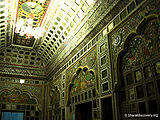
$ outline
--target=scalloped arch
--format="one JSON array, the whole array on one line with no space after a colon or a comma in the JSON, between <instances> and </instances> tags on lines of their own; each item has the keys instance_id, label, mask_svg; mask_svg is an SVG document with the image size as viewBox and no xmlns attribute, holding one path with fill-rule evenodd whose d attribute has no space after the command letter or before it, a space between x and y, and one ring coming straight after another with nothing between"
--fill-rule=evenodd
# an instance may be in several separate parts
<instances>
[{"instance_id":1,"label":"scalloped arch","mask_svg":"<svg viewBox=\"0 0 160 120\"><path fill-rule=\"evenodd\" d=\"M160 20L160 16L156 14L151 14L153 15L150 15L144 18L141 22L137 27L136 32L131 32L124 41L125 41L121 51L120 51L118 55L116 64L117 76L115 84L116 87L116 85L119 86L119 81L121 81L121 75L119 71L121 71L121 64L118 63L122 63L122 59L127 52L128 52L130 40L134 37L140 35L142 35L143 34L145 29L145 25L147 24L152 20L157 19L158 21Z\"/></svg>"},{"instance_id":2,"label":"scalloped arch","mask_svg":"<svg viewBox=\"0 0 160 120\"><path fill-rule=\"evenodd\" d=\"M73 84L75 78L77 77L81 70L85 71L84 72L88 70L93 76L94 74L96 84L95 82L96 93L99 95L98 88L98 81L96 77L95 71L93 69L89 69L89 67L87 66L81 67L83 66L79 66L73 75L70 82L69 83L67 90L67 93L66 98L67 96L66 100L66 104L68 107L69 103L69 100L70 92L73 86L74 86L74 82Z\"/></svg>"},{"instance_id":3,"label":"scalloped arch","mask_svg":"<svg viewBox=\"0 0 160 120\"><path fill-rule=\"evenodd\" d=\"M0 91L0 99L3 103L3 100L6 100L6 102L20 103L35 104L39 104L39 103L38 99L29 92L30 91L21 90L17 88L13 88L11 89L4 89Z\"/></svg>"}]
</instances>

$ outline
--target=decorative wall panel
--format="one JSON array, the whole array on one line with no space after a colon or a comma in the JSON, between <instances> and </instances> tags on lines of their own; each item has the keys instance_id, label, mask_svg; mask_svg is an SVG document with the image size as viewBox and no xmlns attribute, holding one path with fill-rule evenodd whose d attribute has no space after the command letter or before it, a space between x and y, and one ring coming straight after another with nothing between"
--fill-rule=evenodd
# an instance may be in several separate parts
<instances>
[{"instance_id":1,"label":"decorative wall panel","mask_svg":"<svg viewBox=\"0 0 160 120\"><path fill-rule=\"evenodd\" d=\"M67 81L67 85L70 81L71 83L71 80L74 74L78 68L78 67L83 66L81 67L87 66L88 68L93 70L94 72L97 71L97 62L96 64L97 56L97 52L95 47L83 56L81 57L83 58L81 58L73 65L67 70L66 76L67 78L66 77Z\"/></svg>"},{"instance_id":2,"label":"decorative wall panel","mask_svg":"<svg viewBox=\"0 0 160 120\"><path fill-rule=\"evenodd\" d=\"M21 90L30 92L33 96L37 97L37 98L39 102L40 105L42 102L42 86L38 85L37 86L21 84L17 84L15 83L9 84L9 82L1 82L0 86L0 90L9 89L11 89L16 88Z\"/></svg>"},{"instance_id":3,"label":"decorative wall panel","mask_svg":"<svg viewBox=\"0 0 160 120\"><path fill-rule=\"evenodd\" d=\"M71 91L71 94L74 94L76 92L78 93L79 92L86 89L87 88L89 88L95 86L95 82L96 84L95 79L95 73L91 70L90 70L86 67L82 68L78 68L75 75L73 76L72 81L73 87Z\"/></svg>"},{"instance_id":4,"label":"decorative wall panel","mask_svg":"<svg viewBox=\"0 0 160 120\"><path fill-rule=\"evenodd\" d=\"M142 64L148 61L155 56L157 56L158 53L159 55L160 49L160 38L159 40L160 32L160 28L159 21L157 20L153 20L147 24L144 29L145 29L143 35L138 35L133 38L134 39L130 44L128 49L131 51L126 55L125 54L124 61L122 62L126 63L125 66L123 66L124 69L122 70L126 71L132 68L137 65Z\"/></svg>"},{"instance_id":5,"label":"decorative wall panel","mask_svg":"<svg viewBox=\"0 0 160 120\"><path fill-rule=\"evenodd\" d=\"M111 70L110 57L109 48L108 41L108 37L109 36L105 35L98 41L98 53L99 69L99 76L98 76L100 80L100 90L101 96L103 96L111 94L112 86Z\"/></svg>"},{"instance_id":6,"label":"decorative wall panel","mask_svg":"<svg viewBox=\"0 0 160 120\"><path fill-rule=\"evenodd\" d=\"M84 99L91 98L91 89L95 89L93 90L94 98L96 95L94 94L98 93L99 88L98 87L98 77L97 72L98 74L97 65L97 50L95 45L90 51L85 54L74 64L67 70L66 71L66 101L67 105L71 102L70 99L71 99L70 97L74 95L81 94L81 92L83 97L83 92L85 92L85 94ZM78 95L79 97L75 96L75 102L80 100L80 95Z\"/></svg>"},{"instance_id":7,"label":"decorative wall panel","mask_svg":"<svg viewBox=\"0 0 160 120\"><path fill-rule=\"evenodd\" d=\"M159 41L160 20L155 17L151 18L143 24L141 31L141 35L135 35L131 38L127 40L130 40L127 47L125 48L129 50L127 52L122 58L122 62L118 62L122 67L119 69L118 74L121 74L121 79L119 78L121 85L120 91L121 111L122 111L121 116L124 119L126 119L126 116L122 116L126 113L133 113L137 112L142 113L153 113L151 105L152 106L154 107L154 113L157 114L159 113L159 108L157 107L159 103L159 99L158 94L156 91L158 91L158 80L160 68L159 65L159 58L160 56L159 51L160 45L159 47L160 41ZM126 105L126 108L122 107ZM151 107L147 107L147 105L149 106ZM136 118L139 119L141 118Z\"/></svg>"},{"instance_id":8,"label":"decorative wall panel","mask_svg":"<svg viewBox=\"0 0 160 120\"><path fill-rule=\"evenodd\" d=\"M0 85L0 112L3 111L20 111L24 113L24 119L27 120L41 120L44 114L40 114L44 112L44 111L42 108L44 104L43 98L44 94L43 95L44 87L41 83L40 85L40 81L36 80L36 82L33 81L35 80L24 80L24 82L27 81L31 81L28 83L20 83L20 79L19 78L7 77L0 77L1 78ZM0 116L1 118L1 113Z\"/></svg>"},{"instance_id":9,"label":"decorative wall panel","mask_svg":"<svg viewBox=\"0 0 160 120\"><path fill-rule=\"evenodd\" d=\"M148 114L155 113L157 116L160 110L158 106L160 101L158 96L159 96L158 90L159 76L159 60L160 56L159 53L160 45L159 47L160 42L159 38L160 34L160 25L159 16L160 10L159 12L160 0L151 0L153 1L148 1L141 7L139 11L137 11L125 21L117 28L110 33L111 46L113 70L114 72L113 74L114 78L115 88L117 91L117 96L119 100L120 115L122 120L130 119L128 113L135 114L133 113ZM139 120L142 118L138 117L135 119ZM144 117L144 119L149 119L151 118Z\"/></svg>"},{"instance_id":10,"label":"decorative wall panel","mask_svg":"<svg viewBox=\"0 0 160 120\"><path fill-rule=\"evenodd\" d=\"M7 103L11 103L18 104L16 103L25 104L38 104L38 102L35 97L30 96L30 94L25 91L21 91L17 89L7 90L9 89L3 89L5 90L1 91L0 96L0 103L5 103L3 102Z\"/></svg>"},{"instance_id":11,"label":"decorative wall panel","mask_svg":"<svg viewBox=\"0 0 160 120\"><path fill-rule=\"evenodd\" d=\"M49 89L49 97L48 95L49 99L46 101L48 101L49 109L48 107L49 115L49 119L52 120L53 120L59 117L60 119L61 117L61 112L62 102L62 98L61 94L62 94L61 88L62 76L60 73L60 75L56 77L56 79L50 82Z\"/></svg>"},{"instance_id":12,"label":"decorative wall panel","mask_svg":"<svg viewBox=\"0 0 160 120\"><path fill-rule=\"evenodd\" d=\"M158 9L160 5L160 1L159 0L155 0L151 2L150 1L147 2L150 2L147 6L144 6L142 10L139 12L135 14L134 13L134 17L132 16L128 18L128 21L125 21L125 24L123 26L119 27L115 30L113 30L110 34L111 45L112 53L112 57L114 68L112 69L116 70L116 64L115 64L119 53L122 51L124 44L124 43L126 39L130 33L135 34L136 34L140 33L139 29L138 32L136 29L143 19L144 20L145 20L147 15L151 14L155 14L159 13L159 9ZM155 25L158 23L154 23L156 24L151 27L157 26ZM145 54L150 54L146 52ZM148 43L144 43L147 44L149 47Z\"/></svg>"}]
</instances>

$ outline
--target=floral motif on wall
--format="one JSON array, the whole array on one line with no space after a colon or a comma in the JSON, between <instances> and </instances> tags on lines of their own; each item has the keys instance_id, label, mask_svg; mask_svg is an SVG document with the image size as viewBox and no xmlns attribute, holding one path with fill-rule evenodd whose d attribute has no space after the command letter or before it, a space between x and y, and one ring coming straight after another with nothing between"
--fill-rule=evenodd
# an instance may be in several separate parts
<instances>
[{"instance_id":1,"label":"floral motif on wall","mask_svg":"<svg viewBox=\"0 0 160 120\"><path fill-rule=\"evenodd\" d=\"M93 71L88 69L87 67L81 68L82 67L78 68L78 69L75 75L73 76L72 81L73 86L71 90L72 95L73 94L77 92L81 92L80 91L91 87L94 86L95 82L95 75Z\"/></svg>"},{"instance_id":2,"label":"floral motif on wall","mask_svg":"<svg viewBox=\"0 0 160 120\"><path fill-rule=\"evenodd\" d=\"M137 65L142 64L147 61L149 60L160 52L160 25L159 21L155 19L156 20L152 20L146 24L144 28L143 27L144 31L143 33L142 31L142 35L137 35L132 38L128 49L129 51L125 56L123 60L124 63L127 63L123 67L125 71L130 69Z\"/></svg>"}]
</instances>

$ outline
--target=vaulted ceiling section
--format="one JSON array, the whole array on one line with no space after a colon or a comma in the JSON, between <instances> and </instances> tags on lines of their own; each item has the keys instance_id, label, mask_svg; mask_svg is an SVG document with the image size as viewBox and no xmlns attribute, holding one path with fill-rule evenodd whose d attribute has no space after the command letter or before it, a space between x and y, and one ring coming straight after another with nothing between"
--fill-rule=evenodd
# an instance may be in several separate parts
<instances>
[{"instance_id":1,"label":"vaulted ceiling section","mask_svg":"<svg viewBox=\"0 0 160 120\"><path fill-rule=\"evenodd\" d=\"M15 46L27 48L32 49L36 49L37 51L46 62L48 62L53 56L64 41L68 38L70 34L77 29L85 18L87 14L95 4L97 2L94 0L40 0L1 0L0 2L1 18L0 25L1 23L0 29L1 27L1 49L3 49L7 47L8 46Z\"/></svg>"},{"instance_id":2,"label":"vaulted ceiling section","mask_svg":"<svg viewBox=\"0 0 160 120\"><path fill-rule=\"evenodd\" d=\"M61 59L63 55L64 56L68 54L67 50L73 50L82 40L77 39L83 38L96 26L113 7L117 3L113 0L0 0L0 55L1 65L4 64L20 66L29 67L39 68L44 71L42 72L44 76L46 74L45 71L48 66L52 66L53 62L57 62L58 60L57 58Z\"/></svg>"}]
</instances>

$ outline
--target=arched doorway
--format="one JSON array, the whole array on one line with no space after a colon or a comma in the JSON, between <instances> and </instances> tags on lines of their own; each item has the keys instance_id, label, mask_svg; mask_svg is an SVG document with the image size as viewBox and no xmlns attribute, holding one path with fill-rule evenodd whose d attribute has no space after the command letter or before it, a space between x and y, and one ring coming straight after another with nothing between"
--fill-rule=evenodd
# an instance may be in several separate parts
<instances>
[{"instance_id":1,"label":"arched doorway","mask_svg":"<svg viewBox=\"0 0 160 120\"><path fill-rule=\"evenodd\" d=\"M98 92L97 91L97 81L96 76L94 70L90 69L86 66L82 67L83 66L79 66L75 72L70 82L68 89L68 98L67 105L70 106L70 119L75 120L91 120L93 119L92 110L93 105L92 103L94 98L95 101Z\"/></svg>"}]
</instances>

